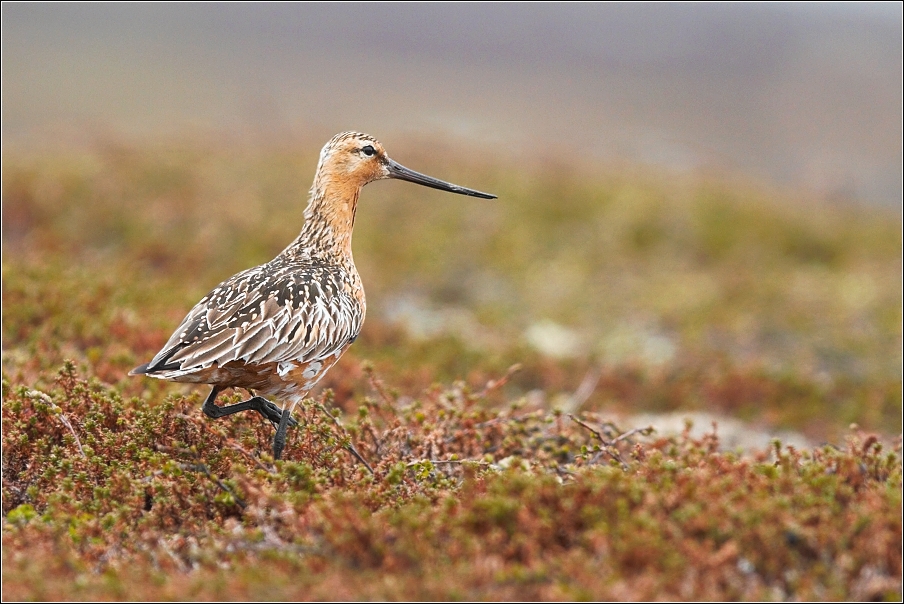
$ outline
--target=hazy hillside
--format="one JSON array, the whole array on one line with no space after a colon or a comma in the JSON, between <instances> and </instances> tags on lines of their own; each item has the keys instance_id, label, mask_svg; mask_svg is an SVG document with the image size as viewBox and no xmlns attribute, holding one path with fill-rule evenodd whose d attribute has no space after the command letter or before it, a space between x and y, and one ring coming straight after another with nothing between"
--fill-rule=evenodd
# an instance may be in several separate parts
<instances>
[{"instance_id":1,"label":"hazy hillside","mask_svg":"<svg viewBox=\"0 0 904 604\"><path fill-rule=\"evenodd\" d=\"M569 160L630 159L678 169L726 168L780 183L810 188L828 196L901 203L902 24L900 3L832 5L383 5L128 5L4 4L3 9L3 139L21 144L121 135L161 137L216 133L234 139L302 139L315 146L340 130L359 129L385 138L403 133L465 141L513 157L530 157L541 149Z\"/></svg>"}]
</instances>

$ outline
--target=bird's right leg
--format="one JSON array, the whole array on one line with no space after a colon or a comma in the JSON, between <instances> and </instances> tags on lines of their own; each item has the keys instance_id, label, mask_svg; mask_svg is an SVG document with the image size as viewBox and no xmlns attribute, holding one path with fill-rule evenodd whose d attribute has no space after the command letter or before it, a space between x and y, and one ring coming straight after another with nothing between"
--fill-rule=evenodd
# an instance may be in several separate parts
<instances>
[{"instance_id":1,"label":"bird's right leg","mask_svg":"<svg viewBox=\"0 0 904 604\"><path fill-rule=\"evenodd\" d=\"M273 444L274 459L279 461L286 442L286 430L288 426L288 417L290 420L290 409L285 409L274 437Z\"/></svg>"},{"instance_id":2,"label":"bird's right leg","mask_svg":"<svg viewBox=\"0 0 904 604\"><path fill-rule=\"evenodd\" d=\"M276 424L281 424L284 413L289 416L289 412L284 412L276 405L263 397L255 396L248 400L223 407L217 406L215 401L218 394L223 388L214 385L201 410L211 419L218 419L236 413L248 410L253 410L258 412L266 419ZM290 416L287 420L287 425L297 426L298 422Z\"/></svg>"}]
</instances>

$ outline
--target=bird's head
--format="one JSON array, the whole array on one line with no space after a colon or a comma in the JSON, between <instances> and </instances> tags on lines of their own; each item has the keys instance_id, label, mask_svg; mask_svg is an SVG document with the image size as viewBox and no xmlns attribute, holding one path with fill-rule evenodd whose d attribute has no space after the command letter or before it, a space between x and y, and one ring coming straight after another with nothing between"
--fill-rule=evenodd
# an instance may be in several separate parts
<instances>
[{"instance_id":1,"label":"bird's head","mask_svg":"<svg viewBox=\"0 0 904 604\"><path fill-rule=\"evenodd\" d=\"M392 160L378 141L369 135L356 132L344 132L333 137L322 149L317 171L317 179L322 187L326 182L334 186L350 186L358 188L376 180L387 179L398 179L458 194L488 199L497 198L494 195L458 186L411 170Z\"/></svg>"}]
</instances>

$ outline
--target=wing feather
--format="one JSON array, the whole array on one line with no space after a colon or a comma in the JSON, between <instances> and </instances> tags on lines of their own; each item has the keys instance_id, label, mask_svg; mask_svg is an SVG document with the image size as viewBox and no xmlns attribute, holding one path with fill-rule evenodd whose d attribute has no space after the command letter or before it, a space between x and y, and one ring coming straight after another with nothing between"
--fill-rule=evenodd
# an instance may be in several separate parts
<instances>
[{"instance_id":1,"label":"wing feather","mask_svg":"<svg viewBox=\"0 0 904 604\"><path fill-rule=\"evenodd\" d=\"M148 365L147 373L163 378L189 374L211 366L237 360L258 364L307 361L327 357L341 351L359 333L364 317L364 306L348 287L344 287L339 267L287 264L284 258L278 257L270 263L237 274L214 289L189 312L163 348Z\"/></svg>"},{"instance_id":2,"label":"wing feather","mask_svg":"<svg viewBox=\"0 0 904 604\"><path fill-rule=\"evenodd\" d=\"M253 356L268 340L272 339L273 332L271 326L266 322L251 325L240 341L235 343L233 349L236 359L243 359L250 360Z\"/></svg>"},{"instance_id":3,"label":"wing feather","mask_svg":"<svg viewBox=\"0 0 904 604\"><path fill-rule=\"evenodd\" d=\"M227 356L229 352L234 349L235 329L220 332L203 341L185 348L171 358L171 362L181 362L181 369L187 369L186 365L193 367L207 367L215 361L226 362L223 357Z\"/></svg>"}]
</instances>

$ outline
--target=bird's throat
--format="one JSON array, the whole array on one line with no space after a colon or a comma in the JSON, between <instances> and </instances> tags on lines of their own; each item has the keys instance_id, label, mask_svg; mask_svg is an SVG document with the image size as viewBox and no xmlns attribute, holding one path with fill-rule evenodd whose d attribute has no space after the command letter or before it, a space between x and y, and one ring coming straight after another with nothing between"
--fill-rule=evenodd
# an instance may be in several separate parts
<instances>
[{"instance_id":1,"label":"bird's throat","mask_svg":"<svg viewBox=\"0 0 904 604\"><path fill-rule=\"evenodd\" d=\"M349 184L333 186L326 190L314 190L310 201L304 213L305 221L298 243L309 249L318 250L328 254L350 259L352 254L352 236L360 187Z\"/></svg>"}]
</instances>

